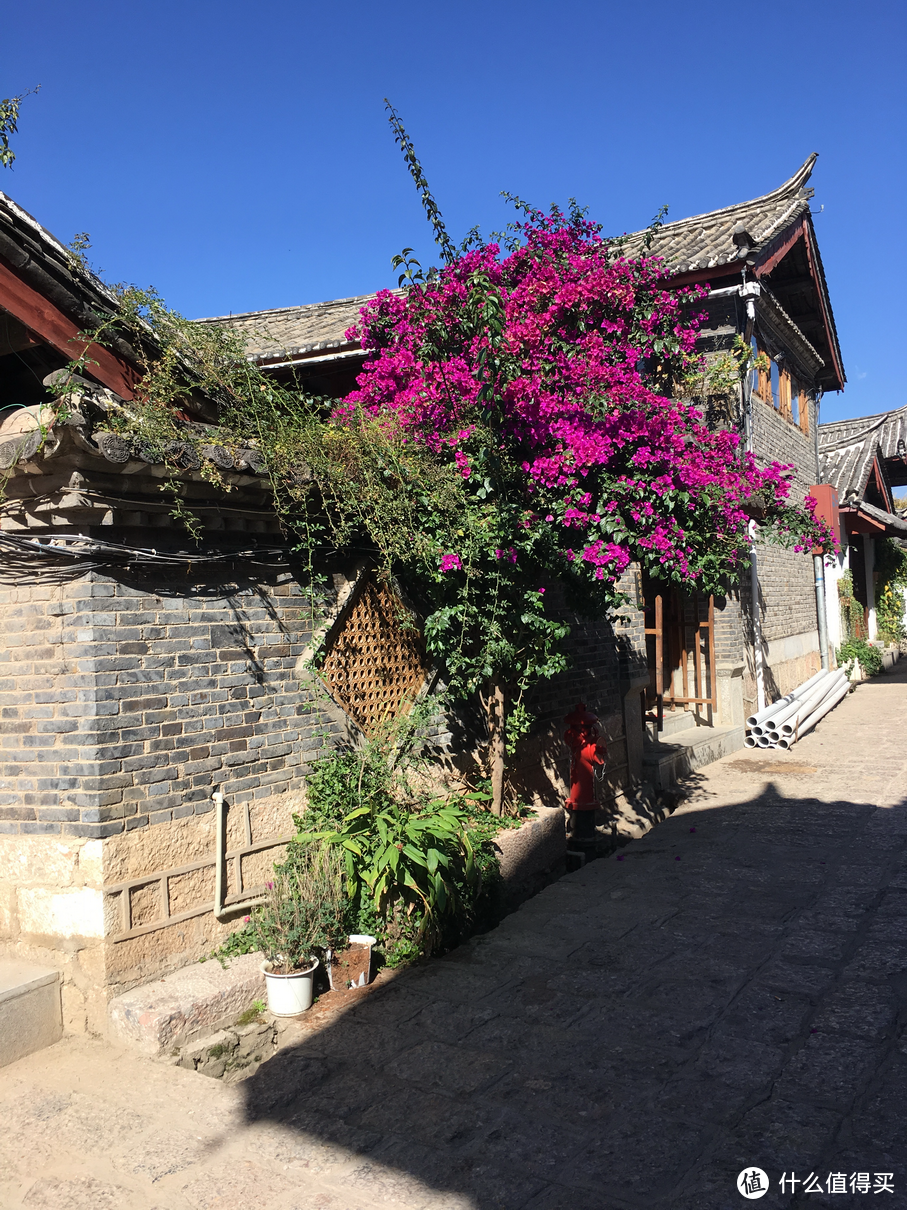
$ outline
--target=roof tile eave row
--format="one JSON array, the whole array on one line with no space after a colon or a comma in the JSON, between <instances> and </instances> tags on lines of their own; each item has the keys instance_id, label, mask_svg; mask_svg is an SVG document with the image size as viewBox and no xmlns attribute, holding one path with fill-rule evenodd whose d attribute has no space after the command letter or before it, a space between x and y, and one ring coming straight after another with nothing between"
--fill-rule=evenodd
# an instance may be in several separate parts
<instances>
[{"instance_id":1,"label":"roof tile eave row","mask_svg":"<svg viewBox=\"0 0 907 1210\"><path fill-rule=\"evenodd\" d=\"M721 270L739 261L748 252L734 244L734 222L742 220L755 244L747 250L758 252L782 231L809 209L809 192L804 189L816 159L813 153L790 179L769 193L755 199L664 224L655 234L648 255L662 258L673 275ZM303 357L322 348L341 348L344 334L355 321L359 309L377 296L375 292L296 306L200 318L195 322L220 325L248 333L248 355L258 361L279 356L289 359ZM645 230L627 235L622 242L629 252L646 237ZM257 325L274 330L257 333L249 330Z\"/></svg>"}]
</instances>

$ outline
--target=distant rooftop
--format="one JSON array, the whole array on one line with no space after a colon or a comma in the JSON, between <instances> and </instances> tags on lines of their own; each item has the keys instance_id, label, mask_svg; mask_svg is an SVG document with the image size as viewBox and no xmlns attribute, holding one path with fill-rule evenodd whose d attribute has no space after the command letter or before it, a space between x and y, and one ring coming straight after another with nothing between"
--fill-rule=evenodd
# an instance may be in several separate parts
<instances>
[{"instance_id":1,"label":"distant rooftop","mask_svg":"<svg viewBox=\"0 0 907 1210\"><path fill-rule=\"evenodd\" d=\"M877 456L884 460L900 458L907 455L907 405L899 409L867 417L838 421L819 425L819 440L821 480L835 486L842 504L850 499L863 499L872 469L873 459Z\"/></svg>"},{"instance_id":2,"label":"distant rooftop","mask_svg":"<svg viewBox=\"0 0 907 1210\"><path fill-rule=\"evenodd\" d=\"M674 274L713 269L733 263L740 264L749 256L758 255L780 232L809 211L809 200L815 191L805 188L818 156L813 152L793 176L778 188L764 196L707 213L664 224L654 234L648 254L663 258ZM643 230L625 238L625 247L633 256L643 253L646 234Z\"/></svg>"},{"instance_id":3,"label":"distant rooftop","mask_svg":"<svg viewBox=\"0 0 907 1210\"><path fill-rule=\"evenodd\" d=\"M650 247L646 248L647 231L637 232L621 238L624 252L631 257L646 253L663 258L672 277L689 280L718 279L737 272L748 262L758 276L764 271L774 293L816 350L823 364L822 385L827 389L839 389L843 382L843 371L822 266L807 219L812 190L805 187L818 156L812 154L792 177L775 190L759 198L663 225L651 234ZM358 342L345 340L344 333L356 323L361 307L376 296L369 294L305 305L207 318L198 322L217 322L246 335L248 354L264 365L332 357L354 357L359 351ZM810 240L809 258L801 243L796 266L777 270L779 236L791 243L802 233ZM785 243L782 256L789 250Z\"/></svg>"},{"instance_id":4,"label":"distant rooftop","mask_svg":"<svg viewBox=\"0 0 907 1210\"><path fill-rule=\"evenodd\" d=\"M376 295L369 294L299 306L205 318L196 322L215 323L245 334L248 355L264 363L310 357L319 353L337 353L360 349L359 342L346 340L344 334L358 320L360 309Z\"/></svg>"}]
</instances>

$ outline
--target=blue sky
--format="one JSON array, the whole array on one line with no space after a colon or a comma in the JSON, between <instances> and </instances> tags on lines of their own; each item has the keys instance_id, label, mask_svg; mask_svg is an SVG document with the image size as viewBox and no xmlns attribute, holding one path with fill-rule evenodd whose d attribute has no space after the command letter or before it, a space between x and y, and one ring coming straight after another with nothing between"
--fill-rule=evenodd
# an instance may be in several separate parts
<instances>
[{"instance_id":1,"label":"blue sky","mask_svg":"<svg viewBox=\"0 0 907 1210\"><path fill-rule=\"evenodd\" d=\"M792 174L813 149L821 153L813 179L816 223L849 380L846 392L823 400L823 420L887 410L904 404L905 160L905 3L856 4L842 0L769 0L757 6L687 0L687 4L510 0L312 4L274 0L135 4L33 0L4 10L5 61L0 69L0 97L43 85L22 107L15 168L0 172L1 188L65 241L83 230L92 236L91 260L106 278L156 286L172 306L192 317L291 305L368 292L396 282L389 258L406 245L431 262L430 232L383 113L383 96L391 97L412 136L451 233L458 238L475 223L492 230L507 222L503 188L542 205L576 196L610 232L639 229L667 202L671 219L706 211L768 192Z\"/></svg>"}]
</instances>

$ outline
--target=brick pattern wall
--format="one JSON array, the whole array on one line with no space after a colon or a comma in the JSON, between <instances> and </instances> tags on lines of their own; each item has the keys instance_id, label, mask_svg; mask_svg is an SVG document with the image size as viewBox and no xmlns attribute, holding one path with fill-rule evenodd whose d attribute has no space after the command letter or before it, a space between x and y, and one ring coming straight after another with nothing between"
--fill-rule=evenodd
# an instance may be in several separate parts
<instances>
[{"instance_id":1,"label":"brick pattern wall","mask_svg":"<svg viewBox=\"0 0 907 1210\"><path fill-rule=\"evenodd\" d=\"M816 630L816 616L811 556L760 543L759 552L760 605L764 643ZM816 421L815 404L810 400L808 434L784 418L771 406L755 396L753 400L754 442L759 465L774 461L795 466L789 499L801 501L809 487L819 480L813 433ZM742 684L747 714L754 708L755 686L753 671L750 575L747 571L736 584L729 585L726 598L716 598L716 663L737 666L744 662L748 668ZM728 296L707 301L707 317L700 329L699 350L713 355L730 348L743 319L737 300ZM767 688L774 690L783 683L783 693L801 678L800 660L796 668L767 669ZM734 416L714 417L719 423L734 424Z\"/></svg>"},{"instance_id":2,"label":"brick pattern wall","mask_svg":"<svg viewBox=\"0 0 907 1210\"><path fill-rule=\"evenodd\" d=\"M631 569L618 584L632 603L613 618L582 618L563 611L572 629L566 645L571 667L533 689L527 704L538 720L530 737L520 745L513 770L514 785L525 798L550 807L565 799L571 758L563 738L565 716L581 701L599 717L607 747L606 764L597 791L605 802L631 779L634 754L641 751L643 735L642 705L638 694L628 701L631 685L647 675L643 609L636 608L636 575Z\"/></svg>"},{"instance_id":3,"label":"brick pattern wall","mask_svg":"<svg viewBox=\"0 0 907 1210\"><path fill-rule=\"evenodd\" d=\"M739 590L735 586L725 597L715 596L715 651L716 663L740 664L743 659L743 649L749 634L749 623L742 610Z\"/></svg>"},{"instance_id":4,"label":"brick pattern wall","mask_svg":"<svg viewBox=\"0 0 907 1210\"><path fill-rule=\"evenodd\" d=\"M763 615L763 635L766 641L812 630L817 626L811 555L771 546L761 546L759 553L759 574ZM806 437L799 428L784 419L768 404L755 397L753 403L755 448L760 465L773 461L792 464L796 467L789 497L791 501L801 502L810 486L819 482L814 440L815 406L810 402L810 434ZM749 582L743 587L748 600Z\"/></svg>"},{"instance_id":5,"label":"brick pattern wall","mask_svg":"<svg viewBox=\"0 0 907 1210\"><path fill-rule=\"evenodd\" d=\"M529 706L542 723L561 722L564 714L581 700L601 716L620 710L623 694L630 679L645 671L646 655L643 611L631 605L614 618L583 618L564 612L572 630L565 645L570 661L570 668L550 680L539 684L530 695ZM632 572L622 578L618 586L635 603L636 583Z\"/></svg>"},{"instance_id":6,"label":"brick pattern wall","mask_svg":"<svg viewBox=\"0 0 907 1210\"><path fill-rule=\"evenodd\" d=\"M297 786L308 763L343 730L342 718L323 688L296 670L311 641L308 599L289 570L247 587L214 583L196 591L162 577L152 586L94 572L68 583L0 588L3 648L0 652L0 832L102 838L211 811L211 793L217 786L235 806ZM604 717L620 715L624 682L645 661L641 613L626 624L574 619L570 642L572 669L537 689L530 704L543 725L556 724L580 698Z\"/></svg>"},{"instance_id":7,"label":"brick pattern wall","mask_svg":"<svg viewBox=\"0 0 907 1210\"><path fill-rule=\"evenodd\" d=\"M763 643L768 644L775 640L815 632L817 625L812 560L810 554L761 543L758 550L758 563ZM754 397L753 408L755 447L760 465L775 461L795 466L789 500L800 502L818 478L814 439L815 404L809 401L809 435L786 420L768 404ZM757 694L753 669L750 577L746 572L736 589L737 607L726 619L727 638L739 633L745 646L747 667L743 681L744 714L755 711ZM771 701L789 691L818 668L818 655L796 658L789 664L765 660L766 695Z\"/></svg>"},{"instance_id":8,"label":"brick pattern wall","mask_svg":"<svg viewBox=\"0 0 907 1210\"><path fill-rule=\"evenodd\" d=\"M290 571L248 589L214 585L198 593L160 579L154 588L92 573L67 584L0 589L3 647L0 653L0 751L0 831L99 837L210 810L212 789L220 785L235 803L283 790L337 726L311 689L303 687L294 668L308 641L307 603Z\"/></svg>"}]
</instances>

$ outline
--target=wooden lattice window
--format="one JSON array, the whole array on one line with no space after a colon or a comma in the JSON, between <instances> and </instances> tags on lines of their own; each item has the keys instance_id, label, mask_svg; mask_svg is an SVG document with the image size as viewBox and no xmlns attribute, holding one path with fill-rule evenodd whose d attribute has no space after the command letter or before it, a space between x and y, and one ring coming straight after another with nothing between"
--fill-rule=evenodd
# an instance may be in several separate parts
<instances>
[{"instance_id":1,"label":"wooden lattice window","mask_svg":"<svg viewBox=\"0 0 907 1210\"><path fill-rule=\"evenodd\" d=\"M759 367L754 373L753 392L758 397L775 408L788 421L801 429L805 436L809 434L808 396L788 369L780 367L774 359L768 358L768 368ZM753 338L753 354L763 354L768 357L765 349Z\"/></svg>"},{"instance_id":2,"label":"wooden lattice window","mask_svg":"<svg viewBox=\"0 0 907 1210\"><path fill-rule=\"evenodd\" d=\"M390 586L367 577L355 591L353 599L327 642L320 674L334 697L367 734L383 721L408 710L427 676L425 649L420 632L409 622L405 607Z\"/></svg>"}]
</instances>

